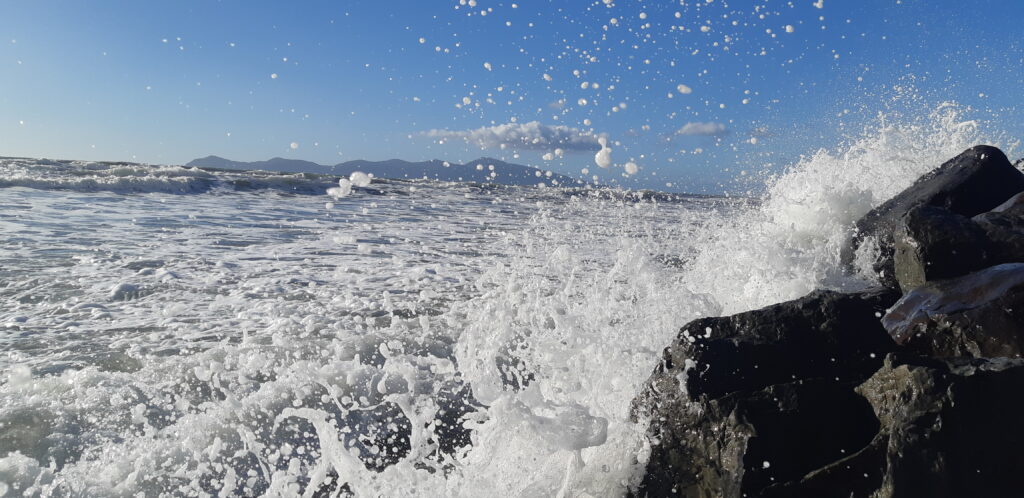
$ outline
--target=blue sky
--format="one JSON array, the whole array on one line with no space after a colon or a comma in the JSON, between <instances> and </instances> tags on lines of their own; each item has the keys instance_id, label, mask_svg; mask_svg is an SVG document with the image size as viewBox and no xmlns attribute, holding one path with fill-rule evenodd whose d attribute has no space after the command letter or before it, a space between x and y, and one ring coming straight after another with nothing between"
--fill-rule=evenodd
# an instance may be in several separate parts
<instances>
[{"instance_id":1,"label":"blue sky","mask_svg":"<svg viewBox=\"0 0 1024 498\"><path fill-rule=\"evenodd\" d=\"M895 107L913 115L947 100L972 108L969 114L995 129L1024 137L1024 113L1018 105L1024 86L1024 2L1017 0L904 0L684 1L454 0L265 2L245 1L145 1L60 2L37 0L0 2L0 155L176 163L211 154L247 161L280 156L331 164L350 159L442 159L460 162L486 155L578 176L583 173L634 187L697 190L725 181L740 172L778 168L818 148L835 146L847 134ZM607 137L614 166L602 170L594 162L597 137ZM638 165L638 173L623 177L626 162Z\"/></svg>"}]
</instances>

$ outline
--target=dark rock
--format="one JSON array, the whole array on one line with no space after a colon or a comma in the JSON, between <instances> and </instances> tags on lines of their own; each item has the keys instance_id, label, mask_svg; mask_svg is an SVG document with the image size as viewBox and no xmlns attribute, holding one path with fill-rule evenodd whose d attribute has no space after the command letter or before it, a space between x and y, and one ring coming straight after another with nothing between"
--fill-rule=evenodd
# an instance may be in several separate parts
<instances>
[{"instance_id":1,"label":"dark rock","mask_svg":"<svg viewBox=\"0 0 1024 498\"><path fill-rule=\"evenodd\" d=\"M882 323L896 342L910 350L930 357L1020 357L1024 351L1024 263L1012 263L992 267L955 279L930 283L909 292L883 317Z\"/></svg>"},{"instance_id":2,"label":"dark rock","mask_svg":"<svg viewBox=\"0 0 1024 498\"><path fill-rule=\"evenodd\" d=\"M1024 175L1013 166L999 149L988 146L976 146L962 153L919 179L911 186L893 198L874 209L857 221L851 245L843 254L844 263L852 264L855 251L869 236L877 241L880 254L874 268L879 273L883 284L892 287L897 286L893 264L894 241L893 233L903 216L916 206L926 205L940 207L959 215L972 217L993 209L1015 194L1024 191Z\"/></svg>"},{"instance_id":3,"label":"dark rock","mask_svg":"<svg viewBox=\"0 0 1024 498\"><path fill-rule=\"evenodd\" d=\"M975 216L973 220L985 233L990 254L990 259L993 263L1024 262L1024 192L1013 197L1001 205L989 212Z\"/></svg>"},{"instance_id":4,"label":"dark rock","mask_svg":"<svg viewBox=\"0 0 1024 498\"><path fill-rule=\"evenodd\" d=\"M1024 216L1024 191L1011 197L998 206L989 211L992 213L1002 213L1017 216Z\"/></svg>"},{"instance_id":5,"label":"dark rock","mask_svg":"<svg viewBox=\"0 0 1024 498\"><path fill-rule=\"evenodd\" d=\"M678 393L687 393L689 402L704 396L714 399L736 391L756 390L775 384L816 377L861 381L877 369L886 353L896 347L878 319L900 297L893 291L881 288L862 293L842 293L831 291L816 291L802 298L727 317L697 319L683 327L673 344L664 351L663 359L652 376L649 390L638 399L638 409L645 405L645 396L657 403L677 403L673 398Z\"/></svg>"},{"instance_id":6,"label":"dark rock","mask_svg":"<svg viewBox=\"0 0 1024 498\"><path fill-rule=\"evenodd\" d=\"M885 463L885 449L888 439L881 435L876 435L867 446L851 455L808 473L800 479L771 485L762 492L763 498L824 498L828 497L843 498L868 496L880 487ZM877 426L877 420L873 420L873 426Z\"/></svg>"},{"instance_id":7,"label":"dark rock","mask_svg":"<svg viewBox=\"0 0 1024 498\"><path fill-rule=\"evenodd\" d=\"M772 485L783 496L792 496L793 488L816 489L814 483L842 480L846 489L866 489L880 482L880 474L861 470L865 465L838 461L862 451L876 434L877 425L866 404L851 389L876 371L886 353L896 348L878 318L899 297L896 292L883 288L861 293L848 294L819 290L803 298L728 317L699 319L687 325L665 353L646 390L634 401L634 415L651 418L652 454L638 496L758 496ZM802 485L808 473L833 464L837 465ZM814 496L846 496L829 492Z\"/></svg>"},{"instance_id":8,"label":"dark rock","mask_svg":"<svg viewBox=\"0 0 1024 498\"><path fill-rule=\"evenodd\" d=\"M657 444L653 445L645 476L635 495L650 497L729 497L762 496L769 486L799 481L810 472L857 453L871 442L878 430L878 424L868 404L853 391L854 383L838 383L833 380L819 379L776 385L754 392L734 393L679 412L665 413L666 417L655 425ZM869 490L877 488L882 479L876 464L872 470L852 473L843 480L835 479L830 483L832 491L815 496L849 496L849 490Z\"/></svg>"},{"instance_id":9,"label":"dark rock","mask_svg":"<svg viewBox=\"0 0 1024 498\"><path fill-rule=\"evenodd\" d=\"M934 206L922 205L912 209L904 216L894 232L894 273L901 289L905 292L930 281L955 277L989 266L991 249L985 230L971 219Z\"/></svg>"},{"instance_id":10,"label":"dark rock","mask_svg":"<svg viewBox=\"0 0 1024 498\"><path fill-rule=\"evenodd\" d=\"M996 497L1020 496L1024 453L1024 428L1020 423L1024 410L1024 361L1017 360L926 361L898 359L891 354L881 369L857 389L873 407L881 428L873 444L884 448L884 474L880 488L870 496L892 498L928 496L935 498L975 496Z\"/></svg>"}]
</instances>

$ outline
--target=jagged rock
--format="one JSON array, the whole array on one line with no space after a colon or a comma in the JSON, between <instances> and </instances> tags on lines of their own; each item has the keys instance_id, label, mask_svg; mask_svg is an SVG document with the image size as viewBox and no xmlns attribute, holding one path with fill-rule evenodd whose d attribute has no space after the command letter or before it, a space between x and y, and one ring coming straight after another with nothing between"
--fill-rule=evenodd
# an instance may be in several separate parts
<instances>
[{"instance_id":1,"label":"jagged rock","mask_svg":"<svg viewBox=\"0 0 1024 498\"><path fill-rule=\"evenodd\" d=\"M1024 263L1011 263L991 267L959 278L930 283L909 292L883 317L882 323L896 342L910 350L930 357L1020 357L1024 351Z\"/></svg>"},{"instance_id":2,"label":"jagged rock","mask_svg":"<svg viewBox=\"0 0 1024 498\"><path fill-rule=\"evenodd\" d=\"M851 390L877 370L885 354L896 347L878 318L899 296L893 291L882 288L860 293L817 291L803 298L728 317L699 319L685 326L653 374L648 387L634 402L634 416L651 418L652 455L638 496L756 496L769 486L800 480L809 472L856 453L874 437L877 426L866 405ZM863 477L864 472L847 472L851 489L872 481Z\"/></svg>"},{"instance_id":3,"label":"jagged rock","mask_svg":"<svg viewBox=\"0 0 1024 498\"><path fill-rule=\"evenodd\" d=\"M902 219L894 233L894 251L893 260L895 277L904 292L934 280L956 277L989 266L991 248L985 230L971 219L934 206L922 205L911 209Z\"/></svg>"},{"instance_id":4,"label":"jagged rock","mask_svg":"<svg viewBox=\"0 0 1024 498\"><path fill-rule=\"evenodd\" d=\"M879 427L869 405L853 391L855 383L838 383L831 379L815 379L771 386L755 392L739 392L676 411L664 412L655 429L657 443L653 445L645 476L635 495L643 497L740 497L763 496L769 486L799 481L810 472L857 453L871 442ZM850 473L842 479L830 479L831 490L874 490L882 480L877 465L873 471ZM814 496L849 496L845 493L831 492Z\"/></svg>"},{"instance_id":5,"label":"jagged rock","mask_svg":"<svg viewBox=\"0 0 1024 498\"><path fill-rule=\"evenodd\" d=\"M849 265L853 260L855 252L864 241L871 237L878 242L879 258L874 266L884 284L891 287L897 286L893 264L894 241L893 234L903 216L916 206L926 205L940 207L959 215L972 217L993 209L1015 194L1024 191L1024 175L1013 166L999 149L989 146L976 146L962 153L919 179L911 186L896 196L871 211L857 222L850 248L843 253L844 262Z\"/></svg>"},{"instance_id":6,"label":"jagged rock","mask_svg":"<svg viewBox=\"0 0 1024 498\"><path fill-rule=\"evenodd\" d=\"M878 498L929 497L935 498L975 496L996 497L1020 496L1024 453L1024 428L1020 423L1024 410L1024 360L999 360L943 361L898 359L890 354L881 369L857 389L871 405L880 423L880 431L871 446L883 448L884 463L881 487L870 496Z\"/></svg>"},{"instance_id":7,"label":"jagged rock","mask_svg":"<svg viewBox=\"0 0 1024 498\"><path fill-rule=\"evenodd\" d=\"M672 345L664 351L663 358L651 378L651 389L645 394L666 401L664 393L686 393L691 401L703 397L716 398L734 392L760 389L775 384L816 377L860 381L877 369L884 354L896 347L878 319L900 297L895 292L881 288L860 293L842 293L831 291L816 291L802 298L727 317L698 319L684 326Z\"/></svg>"},{"instance_id":8,"label":"jagged rock","mask_svg":"<svg viewBox=\"0 0 1024 498\"><path fill-rule=\"evenodd\" d=\"M901 289L906 292L927 282L956 277L994 265L1012 262L1024 262L1024 192L1013 197L991 211L969 218L938 207L923 205L911 209L901 220L894 232L894 248L893 263L895 275Z\"/></svg>"}]
</instances>

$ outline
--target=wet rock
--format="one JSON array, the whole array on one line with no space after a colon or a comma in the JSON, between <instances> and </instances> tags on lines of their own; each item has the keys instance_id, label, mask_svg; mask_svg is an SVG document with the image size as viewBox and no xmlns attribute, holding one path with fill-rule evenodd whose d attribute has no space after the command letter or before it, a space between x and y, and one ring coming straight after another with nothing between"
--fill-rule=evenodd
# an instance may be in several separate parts
<instances>
[{"instance_id":1,"label":"wet rock","mask_svg":"<svg viewBox=\"0 0 1024 498\"><path fill-rule=\"evenodd\" d=\"M978 215L971 219L985 232L990 254L990 258L993 263L1024 262L1024 192L1011 198L1001 205L989 212Z\"/></svg>"},{"instance_id":2,"label":"wet rock","mask_svg":"<svg viewBox=\"0 0 1024 498\"><path fill-rule=\"evenodd\" d=\"M825 378L771 386L755 392L735 393L678 411L664 412L663 419L655 423L655 442L647 467L647 471L635 496L658 497L743 497L768 495L766 489L772 486L777 496L800 496L795 490L803 490L799 483L807 474L858 453L871 442L879 427L868 403L853 391L855 383L839 383ZM842 480L833 474L826 488L832 491L814 496L848 496L851 490L876 489L882 480L877 464L873 470L850 472Z\"/></svg>"},{"instance_id":3,"label":"wet rock","mask_svg":"<svg viewBox=\"0 0 1024 498\"><path fill-rule=\"evenodd\" d=\"M664 354L651 379L650 388L638 400L638 409L649 399L654 403L675 403L677 394L686 396L690 402L704 397L717 398L733 392L755 390L776 384L817 377L861 381L876 370L885 354L896 346L878 319L900 297L895 292L880 288L860 293L842 293L831 291L816 291L802 298L731 316L699 319L687 324Z\"/></svg>"},{"instance_id":4,"label":"wet rock","mask_svg":"<svg viewBox=\"0 0 1024 498\"><path fill-rule=\"evenodd\" d=\"M881 498L893 498L926 496L935 498L975 496L1003 497L1020 496L1021 471L1024 467L1024 427L1019 423L1024 412L1024 360L989 360L951 361L907 360L890 355L881 369L857 389L871 405L880 423L880 431L873 444L883 448L884 460L882 484L871 496Z\"/></svg>"},{"instance_id":5,"label":"wet rock","mask_svg":"<svg viewBox=\"0 0 1024 498\"><path fill-rule=\"evenodd\" d=\"M959 278L930 283L909 292L883 317L882 323L896 342L908 350L930 357L1020 357L1024 351L1024 263L1010 263L985 269Z\"/></svg>"},{"instance_id":6,"label":"wet rock","mask_svg":"<svg viewBox=\"0 0 1024 498\"><path fill-rule=\"evenodd\" d=\"M893 260L895 277L904 292L934 280L956 277L989 266L991 249L985 230L971 219L934 206L923 205L911 209L902 219L894 233L894 251Z\"/></svg>"},{"instance_id":7,"label":"wet rock","mask_svg":"<svg viewBox=\"0 0 1024 498\"><path fill-rule=\"evenodd\" d=\"M792 495L793 486L814 489L810 484L800 484L807 474L858 453L874 438L878 427L866 404L852 389L878 369L885 354L896 346L878 320L899 294L883 288L860 293L817 291L803 298L728 317L699 319L685 326L653 374L647 389L634 402L634 415L651 419L652 452L638 496L761 496L771 485ZM843 472L847 489L875 486L881 477L844 462L831 470L829 481L836 481Z\"/></svg>"},{"instance_id":8,"label":"wet rock","mask_svg":"<svg viewBox=\"0 0 1024 498\"><path fill-rule=\"evenodd\" d=\"M1024 190L1024 175L1013 166L999 149L988 146L976 146L962 153L919 179L911 186L893 198L874 209L857 222L850 249L843 253L845 263L850 264L853 260L856 249L869 238L877 241L880 256L874 266L884 284L894 288L898 285L893 264L894 243L893 234L904 215L917 206L925 205L939 207L963 216L972 217L995 208L1012 196Z\"/></svg>"}]
</instances>

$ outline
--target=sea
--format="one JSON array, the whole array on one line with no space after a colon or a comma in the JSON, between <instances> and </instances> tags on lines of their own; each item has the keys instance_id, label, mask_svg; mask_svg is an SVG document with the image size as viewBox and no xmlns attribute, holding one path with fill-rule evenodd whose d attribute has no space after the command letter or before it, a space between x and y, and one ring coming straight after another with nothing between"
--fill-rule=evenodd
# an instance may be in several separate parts
<instances>
[{"instance_id":1,"label":"sea","mask_svg":"<svg viewBox=\"0 0 1024 498\"><path fill-rule=\"evenodd\" d=\"M859 271L843 270L838 258L854 221L941 163L977 142L1001 145L954 105L942 105L924 117L899 123L886 119L829 149L815 150L763 180L763 188L739 195L691 195L599 187L511 186L380 178L336 196L339 177L46 159L0 158L0 496L420 496L623 497L642 476L650 447L645 420L631 418L631 402L680 328L694 318L736 313L800 296L816 288L856 289L872 285L870 244L857 258Z\"/></svg>"}]
</instances>

